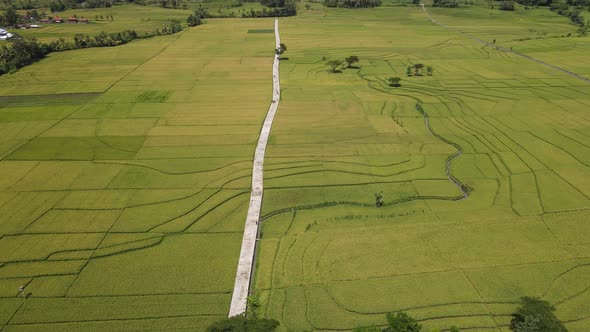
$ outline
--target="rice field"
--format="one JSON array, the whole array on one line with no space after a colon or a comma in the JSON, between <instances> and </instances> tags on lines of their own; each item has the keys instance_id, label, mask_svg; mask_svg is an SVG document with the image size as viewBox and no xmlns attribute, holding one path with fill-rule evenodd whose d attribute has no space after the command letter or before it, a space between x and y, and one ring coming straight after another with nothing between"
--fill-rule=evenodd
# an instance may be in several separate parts
<instances>
[{"instance_id":1,"label":"rice field","mask_svg":"<svg viewBox=\"0 0 590 332\"><path fill-rule=\"evenodd\" d=\"M265 115L271 89L270 72L274 39L272 34L252 34L247 31L272 27L273 20L214 20L205 25L174 35L133 42L125 46L54 53L44 60L13 74L0 77L0 173L0 323L2 331L125 330L202 330L212 322L227 316L249 196L251 160L260 125ZM19 294L19 286L25 286L25 294Z\"/></svg>"},{"instance_id":2,"label":"rice field","mask_svg":"<svg viewBox=\"0 0 590 332\"><path fill-rule=\"evenodd\" d=\"M449 329L506 331L521 296L539 297L557 306L557 315L570 331L590 330L590 229L586 225L590 203L590 84L514 54L497 51L457 32L469 34L589 77L590 65L584 61L590 37L538 38L546 31L562 36L576 29L563 17L542 9L507 13L474 6L455 9L428 9L434 18L456 30L447 30L431 22L419 7L385 7L374 9L327 9L313 2L308 10L300 7L299 16L279 19L282 41L289 46L281 63L281 100L266 152L264 196L252 291L261 296L261 316L280 320L280 331L347 331L360 326L385 326L385 313L403 310L420 321L428 331ZM249 33L272 30L274 19L210 19L203 25L178 34L136 41L123 46L53 53L46 59L0 79L0 331L202 330L228 313L250 190L253 151L271 96L272 33ZM361 59L357 66L333 74L325 62L354 55ZM418 63L433 67L433 76L406 77L406 67ZM388 86L388 77L401 77L401 87ZM377 193L383 194L383 207L374 206Z\"/></svg>"},{"instance_id":3,"label":"rice field","mask_svg":"<svg viewBox=\"0 0 590 332\"><path fill-rule=\"evenodd\" d=\"M395 8L368 10L312 10L282 21L282 38L289 43L288 61L281 62L283 97L267 152L262 230L254 290L264 299L264 315L282 321L282 331L343 331L362 326L385 326L385 313L404 310L417 319L429 330L447 330L453 325L466 330L506 330L521 296L538 296L556 305L558 316L572 332L590 329L588 229L590 145L589 126L590 84L512 54L496 51L467 37L432 24L419 8ZM539 27L565 33L573 29L564 18L543 10L487 16L488 9L467 8L430 10L437 20L481 39L497 38L500 45L537 57L581 74L588 74L589 65L576 60L590 44L588 37L514 41L506 37L534 38ZM331 73L325 61L353 55L361 57L359 67ZM406 67L419 62L434 68L433 76L405 77ZM401 88L392 88L386 83L389 76L402 77ZM448 176L470 189L467 199ZM383 193L384 206L376 209L374 193ZM513 15L528 18L513 25ZM420 102L429 122L415 106Z\"/></svg>"}]
</instances>

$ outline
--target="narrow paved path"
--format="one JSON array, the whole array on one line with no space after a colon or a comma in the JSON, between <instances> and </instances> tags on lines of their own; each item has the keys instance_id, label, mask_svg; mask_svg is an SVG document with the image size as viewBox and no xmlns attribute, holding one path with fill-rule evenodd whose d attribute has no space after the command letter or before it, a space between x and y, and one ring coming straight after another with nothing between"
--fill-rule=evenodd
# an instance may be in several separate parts
<instances>
[{"instance_id":1,"label":"narrow paved path","mask_svg":"<svg viewBox=\"0 0 590 332\"><path fill-rule=\"evenodd\" d=\"M275 54L273 65L273 95L271 103L261 131L255 152L254 159L252 177L252 186L249 206L245 226L235 282L229 313L229 317L244 314L246 310L253 267L255 251L263 193L263 166L266 147L270 133L272 124L278 107L280 97L279 62L279 57ZM278 27L278 20L275 18L275 31L276 49L280 44L280 39Z\"/></svg>"},{"instance_id":2,"label":"narrow paved path","mask_svg":"<svg viewBox=\"0 0 590 332\"><path fill-rule=\"evenodd\" d=\"M458 30L450 27L444 24L439 22L430 15L426 8L424 4L420 4L423 10L432 22L446 29L457 33L484 44L492 47L500 51L511 53L535 62L548 67L555 69L564 73L571 76L584 81L590 84L590 79L572 72L565 69L549 63L540 60L513 50L509 49L503 47L486 41Z\"/></svg>"}]
</instances>

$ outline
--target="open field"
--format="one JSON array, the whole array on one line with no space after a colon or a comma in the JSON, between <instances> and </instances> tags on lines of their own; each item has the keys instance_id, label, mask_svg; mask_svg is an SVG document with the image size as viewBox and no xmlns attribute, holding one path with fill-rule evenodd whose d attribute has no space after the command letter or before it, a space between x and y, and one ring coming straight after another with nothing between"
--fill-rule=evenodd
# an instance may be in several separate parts
<instances>
[{"instance_id":1,"label":"open field","mask_svg":"<svg viewBox=\"0 0 590 332\"><path fill-rule=\"evenodd\" d=\"M565 18L541 9L508 13L476 7L429 10L434 17L457 32L432 23L419 7L385 7L374 9L327 9L316 3L296 17L280 18L281 38L289 47L281 64L281 100L266 151L261 229L252 290L261 296L263 316L280 320L282 331L346 331L358 326L385 325L385 313L405 310L429 330L457 326L465 330L505 331L521 296L538 296L557 306L557 315L571 331L590 331L590 229L587 224L590 206L590 83L513 54L500 52L458 33L457 30L590 77L590 64L586 62L590 37L533 39L545 34L562 36L576 29ZM209 19L206 24L178 34L133 42L124 46L53 53L46 59L0 79L0 331L120 330L202 330L211 322L227 316L249 198L254 147L271 97L272 33L248 33L273 29L273 19ZM105 31L118 31L142 21L147 29L168 19L167 13L188 14L181 10L146 9L154 19L141 21L146 15L130 6L113 7L130 20L105 23ZM359 66L331 74L325 61L359 55ZM432 76L406 77L406 67L420 62L435 69ZM76 31L62 30L39 38L64 37ZM401 87L388 87L388 77L402 77ZM383 193L384 206L375 208L375 193ZM20 285L25 285L29 298L17 295Z\"/></svg>"},{"instance_id":2,"label":"open field","mask_svg":"<svg viewBox=\"0 0 590 332\"><path fill-rule=\"evenodd\" d=\"M262 233L254 288L264 300L264 315L281 320L283 330L350 330L356 326L385 325L384 313L405 310L429 329L448 329L451 325L474 330L505 330L521 296L539 296L558 306L557 316L573 331L589 330L590 230L586 224L590 202L590 131L589 126L590 84L517 56L500 52L431 23L419 8L384 8L368 10L322 10L318 8L282 21L281 36L289 46L288 61L281 62L282 99L267 154ZM433 16L446 24L472 28L468 33L509 43L508 36L534 37L540 27L565 34L574 28L564 18L542 10L526 12L527 20L512 25L513 20L487 16L487 9L434 9ZM590 43L588 38L563 38L510 44L515 47L537 46L537 57L551 41L569 46L552 50L560 63L587 74L590 64L567 59L575 44L582 54ZM350 55L360 56L360 66L331 74L325 61ZM463 154L449 163L452 176L473 189L465 200L445 172L446 162L458 150L448 142L460 147ZM421 63L434 67L434 76L405 78L406 65ZM390 76L402 77L402 88L390 88L385 81ZM428 117L432 135L415 105L419 100ZM385 207L375 208L374 193L383 192Z\"/></svg>"},{"instance_id":3,"label":"open field","mask_svg":"<svg viewBox=\"0 0 590 332\"><path fill-rule=\"evenodd\" d=\"M0 173L0 323L2 331L117 330L202 330L211 322L227 315L247 207L254 145L271 96L271 75L273 34L251 34L247 30L272 29L273 20L214 20L205 25L174 35L133 42L124 46L57 53L14 74L0 77ZM20 285L25 285L30 297L17 296Z\"/></svg>"}]
</instances>

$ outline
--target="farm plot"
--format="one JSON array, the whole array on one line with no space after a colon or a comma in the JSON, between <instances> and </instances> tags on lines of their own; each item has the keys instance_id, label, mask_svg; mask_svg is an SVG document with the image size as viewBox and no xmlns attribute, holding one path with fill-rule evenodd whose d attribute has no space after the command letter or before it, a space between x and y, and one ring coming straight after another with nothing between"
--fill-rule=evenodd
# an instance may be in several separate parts
<instances>
[{"instance_id":1,"label":"farm plot","mask_svg":"<svg viewBox=\"0 0 590 332\"><path fill-rule=\"evenodd\" d=\"M249 34L248 30L272 28L273 20L216 20L173 36L137 41L120 47L59 53L14 74L0 77L5 94L0 105L1 160L0 165L0 327L3 331L115 330L178 329L202 330L213 321L227 315L248 203L253 149L271 96L272 34ZM25 286L25 294L19 294L19 286Z\"/></svg>"},{"instance_id":2,"label":"farm plot","mask_svg":"<svg viewBox=\"0 0 590 332\"><path fill-rule=\"evenodd\" d=\"M590 232L586 222L590 205L589 179L590 153L588 105L590 85L522 58L488 49L472 40L433 25L418 8L385 8L357 11L313 8L300 16L283 20L281 34L289 46L288 59L281 62L282 99L267 152L261 238L257 260L255 290L263 300L263 315L280 320L282 330L349 330L358 326L385 325L385 313L403 310L418 319L427 330L448 328L505 330L521 296L537 296L556 304L558 317L573 331L587 331L590 248L586 240ZM353 55L361 57L358 67L343 69L341 73L331 73L326 61ZM432 76L406 77L406 68L420 62L435 69ZM386 80L392 76L402 77L401 87L390 87ZM383 194L383 206L377 209L375 193ZM552 23L565 30L567 24L558 18ZM429 120L416 108L418 102ZM510 26L499 23L508 32Z\"/></svg>"}]
</instances>

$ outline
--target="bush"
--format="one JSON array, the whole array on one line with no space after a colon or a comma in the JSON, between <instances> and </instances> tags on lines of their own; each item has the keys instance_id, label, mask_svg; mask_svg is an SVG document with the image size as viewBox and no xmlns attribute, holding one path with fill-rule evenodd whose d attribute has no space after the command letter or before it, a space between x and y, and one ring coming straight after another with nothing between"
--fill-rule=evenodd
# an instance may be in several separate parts
<instances>
[{"instance_id":1,"label":"bush","mask_svg":"<svg viewBox=\"0 0 590 332\"><path fill-rule=\"evenodd\" d=\"M377 7L381 5L381 0L325 0L324 4L328 7L333 7L354 8L368 8Z\"/></svg>"},{"instance_id":2,"label":"bush","mask_svg":"<svg viewBox=\"0 0 590 332\"><path fill-rule=\"evenodd\" d=\"M390 86L395 87L399 87L402 85L400 84L401 78L399 77L389 77L388 80Z\"/></svg>"},{"instance_id":3,"label":"bush","mask_svg":"<svg viewBox=\"0 0 590 332\"><path fill-rule=\"evenodd\" d=\"M229 318L216 322L207 328L206 332L270 332L275 331L280 324L277 320L271 319L265 319L247 318L243 316L235 316L230 318Z\"/></svg>"},{"instance_id":4,"label":"bush","mask_svg":"<svg viewBox=\"0 0 590 332\"><path fill-rule=\"evenodd\" d=\"M513 1L503 1L501 4L499 9L501 10L508 11L514 11L515 9L515 5Z\"/></svg>"},{"instance_id":5,"label":"bush","mask_svg":"<svg viewBox=\"0 0 590 332\"><path fill-rule=\"evenodd\" d=\"M404 312L399 312L394 315L392 313L388 313L386 316L389 326L382 331L386 332L418 332L422 330L422 326L416 322L416 320L411 317Z\"/></svg>"},{"instance_id":6,"label":"bush","mask_svg":"<svg viewBox=\"0 0 590 332\"><path fill-rule=\"evenodd\" d=\"M439 7L454 8L459 7L459 3L458 0L433 0L433 6L435 7Z\"/></svg>"}]
</instances>

